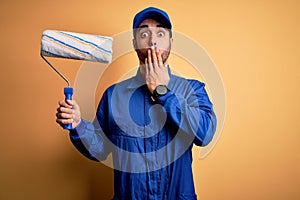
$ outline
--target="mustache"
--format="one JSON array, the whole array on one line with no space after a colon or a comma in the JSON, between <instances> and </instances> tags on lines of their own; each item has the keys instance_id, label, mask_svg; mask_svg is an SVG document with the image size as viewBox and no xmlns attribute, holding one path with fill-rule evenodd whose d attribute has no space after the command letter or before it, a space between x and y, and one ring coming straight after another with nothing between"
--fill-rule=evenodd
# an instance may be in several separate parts
<instances>
[{"instance_id":1,"label":"mustache","mask_svg":"<svg viewBox=\"0 0 300 200\"><path fill-rule=\"evenodd\" d=\"M161 51L170 51L170 48L162 48L155 45L152 46L140 48L135 48L136 52L137 50L142 51L148 52L146 51L150 50L154 48L155 50L157 48Z\"/></svg>"},{"instance_id":2,"label":"mustache","mask_svg":"<svg viewBox=\"0 0 300 200\"><path fill-rule=\"evenodd\" d=\"M145 60L148 56L148 50L151 50L151 45L150 47L136 48L135 49L136 52L139 59L140 63L145 64ZM159 48L159 49L162 53L162 57L164 64L168 58L170 54L171 48L171 46L167 47L169 48ZM152 45L155 47L158 47L154 45Z\"/></svg>"},{"instance_id":3,"label":"mustache","mask_svg":"<svg viewBox=\"0 0 300 200\"><path fill-rule=\"evenodd\" d=\"M137 55L142 55L146 58L148 55L148 50L153 50L150 48L139 48L134 50L139 54ZM158 50L162 51L163 55L165 53L169 53L170 51L170 49L160 49Z\"/></svg>"},{"instance_id":4,"label":"mustache","mask_svg":"<svg viewBox=\"0 0 300 200\"><path fill-rule=\"evenodd\" d=\"M139 59L141 63L145 64L145 59L146 59L148 55L147 51L149 50L147 49L136 49L136 52Z\"/></svg>"}]
</instances>

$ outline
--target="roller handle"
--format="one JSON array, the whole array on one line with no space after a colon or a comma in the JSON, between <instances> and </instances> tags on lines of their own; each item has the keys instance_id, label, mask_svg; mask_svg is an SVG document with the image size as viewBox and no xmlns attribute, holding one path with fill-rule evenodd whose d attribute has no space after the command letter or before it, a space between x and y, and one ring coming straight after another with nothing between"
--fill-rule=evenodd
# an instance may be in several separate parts
<instances>
[{"instance_id":1,"label":"roller handle","mask_svg":"<svg viewBox=\"0 0 300 200\"><path fill-rule=\"evenodd\" d=\"M72 100L73 90L73 88L69 87L65 87L64 90L65 100ZM72 129L72 123L68 124L64 124L63 127L63 128L68 130Z\"/></svg>"}]
</instances>

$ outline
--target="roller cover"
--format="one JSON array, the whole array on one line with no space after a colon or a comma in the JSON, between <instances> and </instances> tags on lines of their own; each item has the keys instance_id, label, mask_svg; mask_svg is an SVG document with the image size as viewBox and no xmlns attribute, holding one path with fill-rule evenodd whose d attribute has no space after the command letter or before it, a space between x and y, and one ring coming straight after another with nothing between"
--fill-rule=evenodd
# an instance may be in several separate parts
<instances>
[{"instance_id":1,"label":"roller cover","mask_svg":"<svg viewBox=\"0 0 300 200\"><path fill-rule=\"evenodd\" d=\"M41 46L41 55L47 56L65 58L90 61L97 62L107 63L111 62L112 58L112 43L113 39L111 37L96 35L78 33L61 31L55 30L45 30L42 35Z\"/></svg>"}]
</instances>

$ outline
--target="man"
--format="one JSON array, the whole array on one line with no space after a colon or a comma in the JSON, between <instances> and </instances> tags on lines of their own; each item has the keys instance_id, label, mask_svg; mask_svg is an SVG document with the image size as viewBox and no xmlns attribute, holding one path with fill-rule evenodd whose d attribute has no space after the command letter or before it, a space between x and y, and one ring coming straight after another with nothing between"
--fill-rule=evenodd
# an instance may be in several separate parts
<instances>
[{"instance_id":1,"label":"man","mask_svg":"<svg viewBox=\"0 0 300 200\"><path fill-rule=\"evenodd\" d=\"M143 10L136 15L133 22L133 45L138 56L140 65L136 76L109 87L104 93L98 107L95 121L91 123L81 118L79 106L75 101L60 101L57 111L57 121L60 125L72 123L73 128L70 132L70 138L75 147L84 155L92 160L101 161L106 159L109 153L112 153L114 172L114 199L122 200L149 199L159 199L170 200L185 199L192 200L197 199L195 192L192 171L192 145L204 146L208 144L213 137L216 127L216 118L210 101L204 88L204 84L196 80L188 80L171 74L168 60L173 41L171 22L167 13L159 9L151 7Z\"/></svg>"}]
</instances>

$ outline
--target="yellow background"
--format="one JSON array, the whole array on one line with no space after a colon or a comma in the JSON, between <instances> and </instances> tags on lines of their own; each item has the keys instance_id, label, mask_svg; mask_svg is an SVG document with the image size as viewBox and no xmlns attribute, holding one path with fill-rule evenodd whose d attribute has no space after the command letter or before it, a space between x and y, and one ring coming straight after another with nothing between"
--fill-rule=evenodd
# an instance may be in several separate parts
<instances>
[{"instance_id":1,"label":"yellow background","mask_svg":"<svg viewBox=\"0 0 300 200\"><path fill-rule=\"evenodd\" d=\"M226 90L226 118L221 136L212 152L201 161L195 153L194 160L195 183L199 199L208 200L230 199L235 200L259 199L264 200L300 200L300 155L299 91L300 73L300 25L300 2L291 0L247 1L160 0L148 1L144 0L76 1L67 0L39 1L35 0L21 1L5 1L0 2L0 28L1 94L0 103L1 107L0 174L0 199L54 199L58 200L109 199L112 195L112 170L106 166L87 160L77 152L71 144L66 131L62 130L55 122L55 112L58 100L63 98L62 88L66 85L39 56L41 32L46 29L54 29L112 36L123 31L130 30L134 14L147 6L156 6L166 10L172 19L174 30L185 34L203 46L217 65ZM81 63L77 61L55 61L66 76L73 82ZM122 75L121 60L137 64L137 59L119 59L110 69L116 77ZM105 87L115 80L109 78L101 85Z\"/></svg>"}]
</instances>

